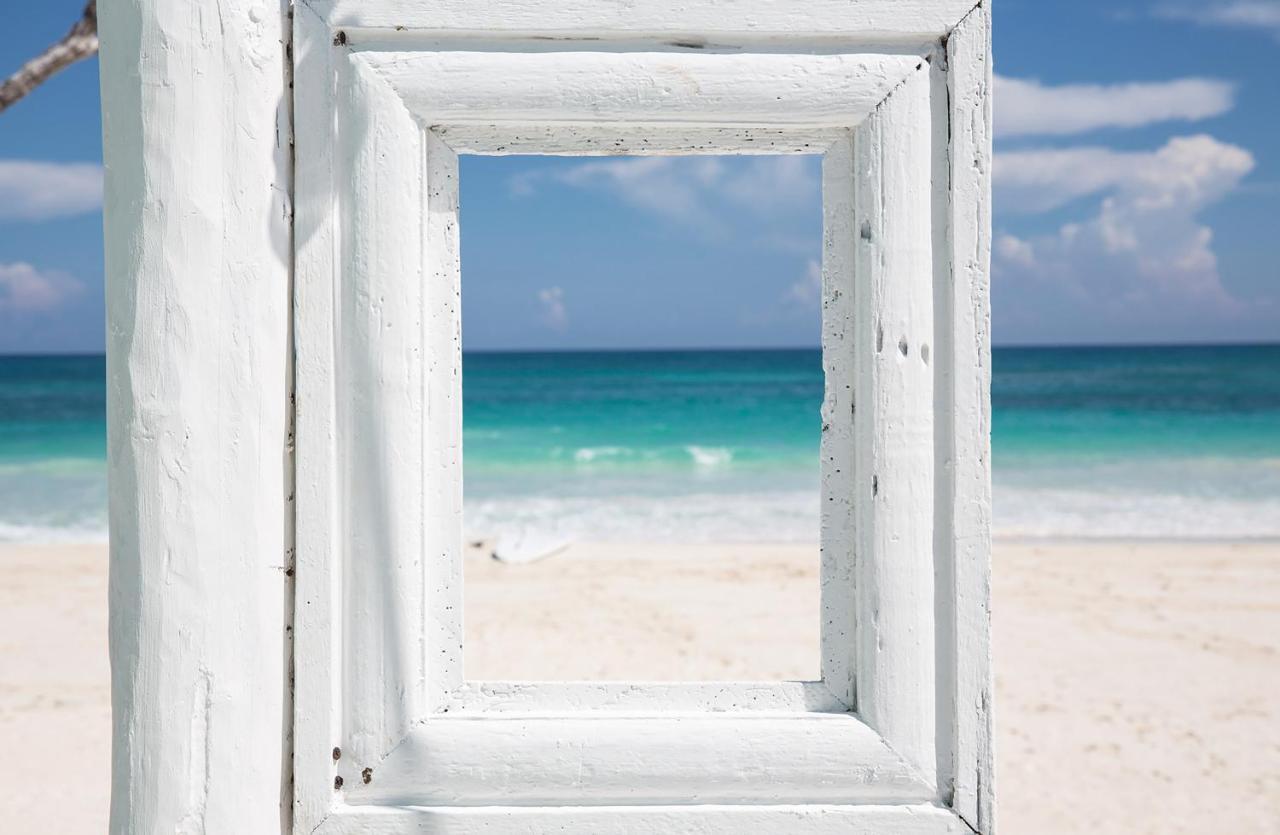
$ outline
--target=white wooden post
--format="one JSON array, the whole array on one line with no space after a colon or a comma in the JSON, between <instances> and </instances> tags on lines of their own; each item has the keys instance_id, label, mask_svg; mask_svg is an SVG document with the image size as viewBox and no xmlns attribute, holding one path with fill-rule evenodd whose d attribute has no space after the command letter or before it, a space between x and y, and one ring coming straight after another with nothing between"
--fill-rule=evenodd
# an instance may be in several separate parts
<instances>
[{"instance_id":1,"label":"white wooden post","mask_svg":"<svg viewBox=\"0 0 1280 835\"><path fill-rule=\"evenodd\" d=\"M990 4L980 3L953 28L934 68L935 131L939 150L934 168L934 191L946 197L935 201L935 312L939 325L935 339L935 392L940 404L935 425L935 515L936 617L942 626L938 631L938 779L941 798L979 833L996 829L990 632L991 514L991 381L989 272L991 241L992 81Z\"/></svg>"},{"instance_id":2,"label":"white wooden post","mask_svg":"<svg viewBox=\"0 0 1280 835\"><path fill-rule=\"evenodd\" d=\"M112 666L113 746L112 833L270 833L290 831L291 486L289 347L291 164L287 1L219 0L204 4L159 0L113 0L99 4L104 142L110 516L110 650Z\"/></svg>"}]
</instances>

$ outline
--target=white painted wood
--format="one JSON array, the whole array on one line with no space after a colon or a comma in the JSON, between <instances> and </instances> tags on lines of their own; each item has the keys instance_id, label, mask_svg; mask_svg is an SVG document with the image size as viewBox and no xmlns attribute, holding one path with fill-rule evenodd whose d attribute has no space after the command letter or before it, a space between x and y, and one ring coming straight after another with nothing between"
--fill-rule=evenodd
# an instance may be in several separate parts
<instances>
[{"instance_id":1,"label":"white painted wood","mask_svg":"<svg viewBox=\"0 0 1280 835\"><path fill-rule=\"evenodd\" d=\"M225 0L197 6L148 0L119 0L99 7L105 171L105 281L107 314L110 549L110 640L113 716L111 832L289 832L289 613L291 578L289 314L291 173L286 4L269 0Z\"/></svg>"},{"instance_id":2,"label":"white painted wood","mask_svg":"<svg viewBox=\"0 0 1280 835\"><path fill-rule=\"evenodd\" d=\"M850 708L856 704L857 643L855 637L858 601L854 575L855 566L857 497L854 383L857 379L856 284L857 227L854 208L854 164L852 131L847 129L824 157L822 187L824 215L823 261L822 346L825 391L821 414L820 470L821 484L820 504L822 679L839 701Z\"/></svg>"},{"instance_id":3,"label":"white painted wood","mask_svg":"<svg viewBox=\"0 0 1280 835\"><path fill-rule=\"evenodd\" d=\"M433 835L487 835L497 832L530 835L552 832L568 835L666 835L677 832L694 832L707 835L743 835L747 833L802 835L939 835L967 834L971 831L952 813L934 806L730 805L705 804L688 806L566 807L340 807L319 831L324 835L399 835L403 833L429 833Z\"/></svg>"},{"instance_id":4,"label":"white painted wood","mask_svg":"<svg viewBox=\"0 0 1280 835\"><path fill-rule=\"evenodd\" d=\"M936 200L946 214L934 227L946 247L937 259L936 302L939 322L936 367L939 401L936 452L938 482L935 545L938 558L939 784L944 799L976 831L985 835L995 829L990 619L991 481L990 459L991 379L989 285L991 210L990 177L992 131L991 110L992 70L990 58L991 21L987 6L979 5L952 32L938 58L945 59L945 112L935 121L939 127L938 145L946 147L947 195Z\"/></svg>"},{"instance_id":5,"label":"white painted wood","mask_svg":"<svg viewBox=\"0 0 1280 835\"><path fill-rule=\"evenodd\" d=\"M344 191L337 207L344 231L334 305L339 349L335 356L333 405L338 444L337 503L342 542L339 560L343 590L342 676L345 706L342 765L376 762L401 740L426 707L421 682L425 675L424 568L428 545L424 512L436 487L426 477L442 441L428 419L429 402L424 393L431 365L444 359L427 347L431 281L424 260L422 184L426 177L424 137L395 95L359 66L345 68L343 92L349 101L337 136L336 167L352 186Z\"/></svg>"},{"instance_id":6,"label":"white painted wood","mask_svg":"<svg viewBox=\"0 0 1280 835\"><path fill-rule=\"evenodd\" d=\"M928 67L923 67L907 78L854 133L854 350L854 498L857 671L857 713L884 736L896 750L925 773L935 772L935 740L933 506L933 375L929 354L933 338L932 183L932 155Z\"/></svg>"},{"instance_id":7,"label":"white painted wood","mask_svg":"<svg viewBox=\"0 0 1280 835\"><path fill-rule=\"evenodd\" d=\"M453 693L447 708L451 713L462 714L484 713L589 711L595 713L675 711L716 713L754 711L821 713L843 713L848 711L848 704L833 694L825 682L647 682L643 683L613 682L513 682L469 681Z\"/></svg>"},{"instance_id":8,"label":"white painted wood","mask_svg":"<svg viewBox=\"0 0 1280 835\"><path fill-rule=\"evenodd\" d=\"M795 54L718 55L586 52L553 53L389 52L356 51L351 59L383 77L424 125L483 123L522 123L572 122L716 125L842 127L860 122L923 58L914 54L799 55Z\"/></svg>"},{"instance_id":9,"label":"white painted wood","mask_svg":"<svg viewBox=\"0 0 1280 835\"><path fill-rule=\"evenodd\" d=\"M325 109L313 123L300 115L300 132L321 134L321 148L299 139L300 179L325 183L299 217L298 297L299 333L299 367L299 510L302 565L299 582L298 723L297 771L321 789L299 798L298 821L322 820L332 805L335 777L348 785L385 756L414 722L437 710L471 710L494 701L491 687L464 687L461 678L460 521L459 366L457 320L456 157L437 132L415 128L403 101L359 56L333 65L336 95L320 90ZM505 709L637 704L635 693L649 693L649 703L719 711L795 705L824 710L846 708L819 683L700 686L635 690L622 698L595 684L503 689ZM327 32L307 33L307 17L298 17L301 64ZM750 149L750 133L720 132L709 141L738 142ZM707 129L697 126L684 130L686 140ZM339 119L330 116L329 95L337 102ZM808 127L810 139L820 143L822 130ZM643 135L643 126L629 126L630 135Z\"/></svg>"},{"instance_id":10,"label":"white painted wood","mask_svg":"<svg viewBox=\"0 0 1280 835\"><path fill-rule=\"evenodd\" d=\"M463 682L462 503L462 419L461 296L458 163L456 154L440 138L429 132L424 134L426 147L425 218L422 225L427 266L425 278L425 340L426 374L424 380L426 411L423 422L424 468L411 474L423 484L426 502L422 510L422 528L426 541L422 556L426 588L424 671L428 709L440 712ZM400 172L393 160L387 170L392 177ZM400 223L416 221L413 212L399 219Z\"/></svg>"},{"instance_id":11,"label":"white painted wood","mask_svg":"<svg viewBox=\"0 0 1280 835\"><path fill-rule=\"evenodd\" d=\"M284 3L223 0L193 13L149 0L124 0L101 10L106 206L113 698L113 831L418 831L993 832L989 633L989 13L965 0L693 0L675 5L655 0L301 2L294 10L293 65ZM465 682L462 672L457 153L825 153L824 344L828 380L823 448L823 681L660 684ZM290 256L293 264L297 469L291 465ZM296 187L291 180L289 70L296 74ZM374 802L438 800L502 806L385 808ZM295 535L297 597L290 599Z\"/></svg>"},{"instance_id":12,"label":"white painted wood","mask_svg":"<svg viewBox=\"0 0 1280 835\"><path fill-rule=\"evenodd\" d=\"M298 401L295 822L298 829L352 832L460 831L862 831L992 831L987 633L986 278L986 203L988 142L986 17L923 47L911 37L946 34L968 6L935 31L915 4L844 3L827 30L803 19L824 3L806 4L784 25L771 1L668 7L668 28L641 26L648 3L578 9L572 26L557 17L570 3L539 10L543 26L580 38L601 10L612 16L600 42L536 40L519 2L411 7L383 0L359 5L304 3L295 14L298 137L295 302ZM823 532L823 678L817 682L742 683L467 682L462 673L457 153L759 153L825 153ZM839 27L863 12L897 24L856 35ZM694 33L704 50L655 43L662 33ZM447 27L430 17L446 7L458 13ZM735 31L741 54L713 37ZM389 811L384 804L456 804ZM936 804L884 809L885 801ZM699 17L715 7L719 30Z\"/></svg>"},{"instance_id":13,"label":"white painted wood","mask_svg":"<svg viewBox=\"0 0 1280 835\"><path fill-rule=\"evenodd\" d=\"M368 28L339 28L348 47L361 51L396 52L562 53L575 52L721 55L732 54L797 54L816 55L929 54L938 46L939 38L920 35L881 36L845 34L780 35L776 33L739 33L718 35L714 38L644 32L591 34L575 33L559 38L537 33L504 33L444 32L437 30Z\"/></svg>"},{"instance_id":14,"label":"white painted wood","mask_svg":"<svg viewBox=\"0 0 1280 835\"><path fill-rule=\"evenodd\" d=\"M741 127L708 127L686 124L576 124L571 132L562 124L524 124L514 131L510 125L476 123L436 126L432 128L456 153L489 155L522 154L589 156L615 155L625 146L628 155L698 155L732 153L741 155L820 154L848 132L845 128L818 128L803 126L761 128Z\"/></svg>"},{"instance_id":15,"label":"white painted wood","mask_svg":"<svg viewBox=\"0 0 1280 835\"><path fill-rule=\"evenodd\" d=\"M710 803L759 803L761 784L768 785L771 803L891 804L929 802L935 797L933 787L886 745L880 736L849 714L676 714L665 712L604 717L584 715L508 715L498 719L442 718L424 721L385 761L345 792L347 804L395 806L563 806L664 805Z\"/></svg>"},{"instance_id":16,"label":"white painted wood","mask_svg":"<svg viewBox=\"0 0 1280 835\"><path fill-rule=\"evenodd\" d=\"M333 108L336 68L326 25L305 4L294 6L293 27L295 153L294 278L296 550L297 558L294 646L293 828L295 832L312 833L335 805L334 785L343 737L341 660L344 620L342 575L337 557L344 530L340 522L338 442L341 430L336 417L334 372L338 359L336 291L341 275L337 259L341 233L335 212L337 152ZM325 80L317 84L304 83L307 78Z\"/></svg>"},{"instance_id":17,"label":"white painted wood","mask_svg":"<svg viewBox=\"0 0 1280 835\"><path fill-rule=\"evenodd\" d=\"M407 0L303 0L329 21L334 28L398 29L423 30L452 35L488 35L607 38L646 34L696 46L727 36L748 35L797 38L842 36L862 40L889 37L942 37L974 6L972 0L807 0L803 4L781 0L682 0L676 4L663 0L559 0L556 4L526 0L502 2L475 2L471 0L438 0L429 4Z\"/></svg>"}]
</instances>

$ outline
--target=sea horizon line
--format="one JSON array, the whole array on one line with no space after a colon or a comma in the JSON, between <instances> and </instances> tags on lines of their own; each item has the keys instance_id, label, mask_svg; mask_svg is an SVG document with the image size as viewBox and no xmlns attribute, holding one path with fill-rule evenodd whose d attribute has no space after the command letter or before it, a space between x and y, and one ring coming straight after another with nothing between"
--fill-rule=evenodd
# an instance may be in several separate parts
<instances>
[{"instance_id":1,"label":"sea horizon line","mask_svg":"<svg viewBox=\"0 0 1280 835\"><path fill-rule=\"evenodd\" d=\"M464 349L463 354L596 354L619 353L727 353L819 351L821 345L736 346L718 346L556 347L489 347ZM1241 340L1237 341L1137 342L1023 343L1015 342L994 344L992 351L1017 350L1083 350L1246 348L1280 347L1280 340L1272 341ZM42 352L0 352L0 360L13 359L34 359L105 358L105 351L46 351Z\"/></svg>"}]
</instances>

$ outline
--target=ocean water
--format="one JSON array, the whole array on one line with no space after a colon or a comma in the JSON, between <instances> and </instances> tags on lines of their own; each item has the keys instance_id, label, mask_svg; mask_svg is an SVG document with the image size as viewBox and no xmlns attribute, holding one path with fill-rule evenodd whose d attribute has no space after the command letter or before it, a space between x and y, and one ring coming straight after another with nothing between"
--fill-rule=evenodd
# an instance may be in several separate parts
<instances>
[{"instance_id":1,"label":"ocean water","mask_svg":"<svg viewBox=\"0 0 1280 835\"><path fill-rule=\"evenodd\" d=\"M817 533L821 371L817 350L565 353L469 353L464 359L464 434L466 525L469 535L543 534L595 539L681 541L812 541ZM1018 537L1231 538L1280 537L1280 346L996 349L993 360L994 517L997 535ZM105 538L104 387L102 357L16 358L0 358L0 541L100 540Z\"/></svg>"},{"instance_id":2,"label":"ocean water","mask_svg":"<svg viewBox=\"0 0 1280 835\"><path fill-rule=\"evenodd\" d=\"M105 362L102 356L0 357L0 541L106 541L105 420Z\"/></svg>"}]
</instances>

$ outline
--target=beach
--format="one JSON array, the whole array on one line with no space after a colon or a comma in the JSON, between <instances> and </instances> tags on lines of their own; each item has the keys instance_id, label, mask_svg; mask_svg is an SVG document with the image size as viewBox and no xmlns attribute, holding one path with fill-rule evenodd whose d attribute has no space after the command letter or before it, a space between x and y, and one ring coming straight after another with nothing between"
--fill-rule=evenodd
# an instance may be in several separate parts
<instances>
[{"instance_id":1,"label":"beach","mask_svg":"<svg viewBox=\"0 0 1280 835\"><path fill-rule=\"evenodd\" d=\"M1171 348L997 348L993 355L993 592L999 816L1004 833L1280 833L1280 376L1280 346L1202 346ZM824 379L818 350L464 353L464 405L465 667L471 679L779 680L816 678L818 659L819 450ZM9 755L0 759L0 833L101 832L107 816L110 724L106 626L106 525L105 370L101 356L0 358L0 741ZM518 558L558 552L529 564L502 564L487 557L495 549Z\"/></svg>"},{"instance_id":2,"label":"beach","mask_svg":"<svg viewBox=\"0 0 1280 835\"><path fill-rule=\"evenodd\" d=\"M995 547L993 588L999 819L1006 833L1280 833L1280 542L1022 541L1001 540ZM661 546L582 544L530 565L502 565L473 552L466 566L467 670L471 678L782 678L807 675L817 666L816 555L811 546L713 545ZM10 755L0 759L0 819L7 834L102 832L107 820L110 739L109 670L106 655L106 557L104 545L0 545L0 737Z\"/></svg>"}]
</instances>

